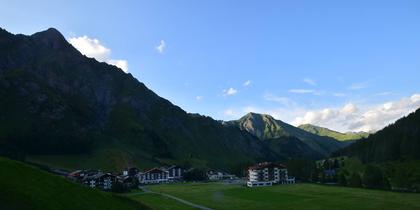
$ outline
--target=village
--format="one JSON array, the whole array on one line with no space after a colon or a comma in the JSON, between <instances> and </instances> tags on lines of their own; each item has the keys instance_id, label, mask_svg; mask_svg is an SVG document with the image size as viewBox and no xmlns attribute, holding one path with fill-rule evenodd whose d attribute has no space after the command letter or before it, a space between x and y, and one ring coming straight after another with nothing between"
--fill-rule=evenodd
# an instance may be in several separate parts
<instances>
[{"instance_id":1,"label":"village","mask_svg":"<svg viewBox=\"0 0 420 210\"><path fill-rule=\"evenodd\" d=\"M64 175L69 179L75 182L80 183L89 187L106 191L123 192L133 189L137 189L143 185L168 183L183 182L189 181L186 177L194 168L186 169L176 165L166 167L156 167L148 170L142 171L135 167L128 168L117 174L108 172L104 172L100 170L77 170ZM247 172L246 171L247 176L243 178L221 171L210 170L205 173L205 181L237 183L250 187L254 187L271 186L275 184L295 184L295 177L288 177L288 172L286 166L280 164L268 162L264 162L248 167Z\"/></svg>"}]
</instances>

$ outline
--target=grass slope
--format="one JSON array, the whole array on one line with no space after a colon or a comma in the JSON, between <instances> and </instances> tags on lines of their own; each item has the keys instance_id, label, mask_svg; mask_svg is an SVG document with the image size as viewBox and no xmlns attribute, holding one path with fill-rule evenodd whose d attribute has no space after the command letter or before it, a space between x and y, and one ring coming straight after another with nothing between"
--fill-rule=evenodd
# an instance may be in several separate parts
<instances>
[{"instance_id":1,"label":"grass slope","mask_svg":"<svg viewBox=\"0 0 420 210\"><path fill-rule=\"evenodd\" d=\"M333 138L341 141L354 140L355 140L368 137L370 133L364 132L351 132L343 133L332 130L322 127L309 124L302 124L304 125L299 125L298 128L302 129L308 132L321 136L325 136Z\"/></svg>"},{"instance_id":2,"label":"grass slope","mask_svg":"<svg viewBox=\"0 0 420 210\"><path fill-rule=\"evenodd\" d=\"M115 194L107 193L85 187L69 181L64 178L50 174L41 170L16 161L0 158L0 209L5 210L18 210L22 209L29 210L54 210L59 209L63 210L70 209L112 210L113 209L118 210L122 209L127 210L131 210L150 209L140 203Z\"/></svg>"},{"instance_id":3,"label":"grass slope","mask_svg":"<svg viewBox=\"0 0 420 210\"><path fill-rule=\"evenodd\" d=\"M216 209L240 209L244 210L259 209L264 209L268 210L275 209L320 209L324 210L333 209L380 209L384 210L389 209L420 209L420 194L399 193L393 192L362 189L309 184L279 185L271 187L255 188L247 188L242 186L217 183L208 183L204 184L190 184L158 185L148 187L154 191L167 193L201 205ZM159 205L152 205L158 201L154 201L149 203L159 210ZM143 197L144 202L149 198Z\"/></svg>"}]
</instances>

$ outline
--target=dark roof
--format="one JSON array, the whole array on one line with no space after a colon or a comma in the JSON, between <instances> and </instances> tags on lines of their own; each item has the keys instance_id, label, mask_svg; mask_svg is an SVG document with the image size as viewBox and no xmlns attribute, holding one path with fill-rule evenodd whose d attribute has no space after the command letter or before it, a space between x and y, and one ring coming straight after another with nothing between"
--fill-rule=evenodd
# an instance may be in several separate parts
<instances>
[{"instance_id":1,"label":"dark roof","mask_svg":"<svg viewBox=\"0 0 420 210\"><path fill-rule=\"evenodd\" d=\"M175 165L170 165L172 166L167 166L159 167L159 169L166 171L166 170L170 170L176 168L181 168L182 170L182 167Z\"/></svg>"},{"instance_id":2,"label":"dark roof","mask_svg":"<svg viewBox=\"0 0 420 210\"><path fill-rule=\"evenodd\" d=\"M166 173L168 172L159 168L153 168L143 173L163 173L161 172Z\"/></svg>"},{"instance_id":3,"label":"dark roof","mask_svg":"<svg viewBox=\"0 0 420 210\"><path fill-rule=\"evenodd\" d=\"M182 167L175 165L171 165L173 166L166 167L166 170L169 170L173 168L182 168Z\"/></svg>"},{"instance_id":4,"label":"dark roof","mask_svg":"<svg viewBox=\"0 0 420 210\"><path fill-rule=\"evenodd\" d=\"M90 175L84 177L83 180L95 180L100 178L104 175L105 175L104 173L100 172L98 172L98 173Z\"/></svg>"},{"instance_id":5,"label":"dark roof","mask_svg":"<svg viewBox=\"0 0 420 210\"><path fill-rule=\"evenodd\" d=\"M274 167L281 168L285 168L287 167L281 164L269 162L261 162L263 163L259 163L255 165L249 167L248 169L255 170L260 170L266 168L276 168Z\"/></svg>"}]
</instances>

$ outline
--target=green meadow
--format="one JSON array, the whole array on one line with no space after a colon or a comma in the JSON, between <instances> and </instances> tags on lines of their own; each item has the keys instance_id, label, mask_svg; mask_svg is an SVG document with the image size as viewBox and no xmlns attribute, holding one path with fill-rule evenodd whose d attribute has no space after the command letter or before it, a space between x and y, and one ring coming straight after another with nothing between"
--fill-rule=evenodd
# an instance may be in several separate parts
<instances>
[{"instance_id":1,"label":"green meadow","mask_svg":"<svg viewBox=\"0 0 420 210\"><path fill-rule=\"evenodd\" d=\"M166 193L183 199L188 201L214 209L237 209L246 210L257 209L261 210L282 209L318 209L322 210L335 209L347 209L351 210L366 209L379 209L383 210L390 209L394 210L397 209L403 210L407 209L420 209L420 194L408 193L402 193L376 190L309 184L279 185L270 187L252 188L247 188L243 186L218 183L199 183L193 184L189 183L187 184L172 184L147 186L148 189L157 192ZM136 195L131 197L143 202L155 209L159 210L168 209L189 209L183 205L172 208L168 207L175 201L158 195L145 194Z\"/></svg>"},{"instance_id":2,"label":"green meadow","mask_svg":"<svg viewBox=\"0 0 420 210\"><path fill-rule=\"evenodd\" d=\"M136 195L131 195L127 196L135 200L140 201L148 206L153 207L153 209L160 210L192 210L197 209L179 202L173 199L165 197L161 195L148 193L144 193L146 194Z\"/></svg>"}]
</instances>

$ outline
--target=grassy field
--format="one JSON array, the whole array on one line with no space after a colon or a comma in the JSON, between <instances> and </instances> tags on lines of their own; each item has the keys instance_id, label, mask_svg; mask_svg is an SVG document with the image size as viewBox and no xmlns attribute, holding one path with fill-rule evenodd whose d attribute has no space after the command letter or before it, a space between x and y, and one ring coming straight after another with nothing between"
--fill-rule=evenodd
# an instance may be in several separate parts
<instances>
[{"instance_id":1,"label":"grassy field","mask_svg":"<svg viewBox=\"0 0 420 210\"><path fill-rule=\"evenodd\" d=\"M0 158L0 209L3 210L68 210L76 209L121 210L143 210L149 208L139 202L126 197L104 192L86 187L69 181L62 177L57 176L20 162Z\"/></svg>"},{"instance_id":2,"label":"grassy field","mask_svg":"<svg viewBox=\"0 0 420 210\"><path fill-rule=\"evenodd\" d=\"M420 209L420 194L401 193L373 190L309 184L279 185L271 187L257 188L248 188L237 185L231 185L219 183L201 183L197 184L176 184L148 186L149 189L156 192L161 192L176 196L194 203L215 209L239 209L246 210L257 209L261 210L280 209L349 209L353 210L364 209L379 209L383 210L390 209ZM166 203L173 201L164 200L158 196L152 196L145 194L137 195L136 199L144 202L156 209L170 209Z\"/></svg>"},{"instance_id":3,"label":"grassy field","mask_svg":"<svg viewBox=\"0 0 420 210\"><path fill-rule=\"evenodd\" d=\"M194 208L181 203L170 198L165 197L157 194L149 194L145 193L147 194L133 195L128 195L128 197L132 198L146 204L147 205L152 207L157 210L192 210L196 208Z\"/></svg>"}]
</instances>

